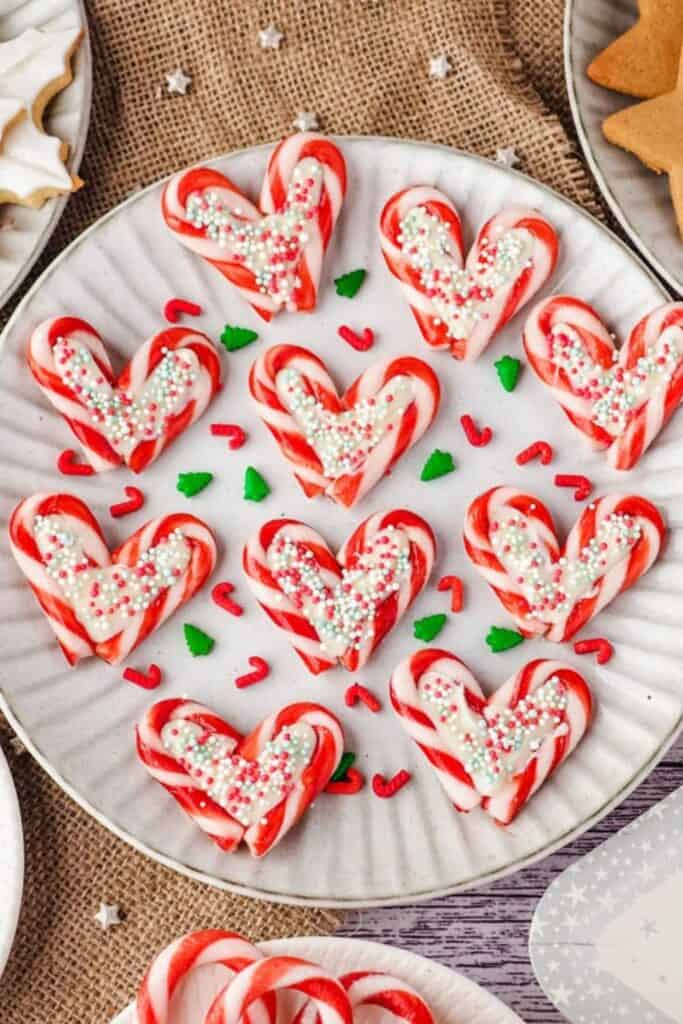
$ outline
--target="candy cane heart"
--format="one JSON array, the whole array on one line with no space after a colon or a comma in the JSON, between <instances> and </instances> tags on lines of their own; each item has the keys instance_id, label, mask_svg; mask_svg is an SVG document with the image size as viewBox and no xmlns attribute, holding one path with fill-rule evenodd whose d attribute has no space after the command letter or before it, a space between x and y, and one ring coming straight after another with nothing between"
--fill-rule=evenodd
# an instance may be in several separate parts
<instances>
[{"instance_id":1,"label":"candy cane heart","mask_svg":"<svg viewBox=\"0 0 683 1024\"><path fill-rule=\"evenodd\" d=\"M336 717L322 706L305 702L289 705L264 720L248 737L241 737L230 724L209 709L194 702L176 699L158 702L149 709L137 727L137 755L154 780L164 786L197 825L225 852L232 852L243 840L254 857L263 857L294 827L333 775L344 750L343 731Z\"/></svg>"},{"instance_id":2,"label":"candy cane heart","mask_svg":"<svg viewBox=\"0 0 683 1024\"><path fill-rule=\"evenodd\" d=\"M493 488L476 498L465 513L464 544L468 555L525 636L544 636L548 640L563 642L571 638L620 593L635 584L657 558L666 534L666 527L660 513L649 501L638 495L612 494L593 500L583 511L561 547L550 511L537 497L510 487Z\"/></svg>"},{"instance_id":3,"label":"candy cane heart","mask_svg":"<svg viewBox=\"0 0 683 1024\"><path fill-rule=\"evenodd\" d=\"M430 575L436 552L435 536L427 522L409 510L397 509L372 515L358 526L335 557L323 538L309 526L291 518L267 521L244 546L243 565L250 587L269 618L285 635L312 673L318 674L338 664L353 672L364 665L424 587Z\"/></svg>"},{"instance_id":4,"label":"candy cane heart","mask_svg":"<svg viewBox=\"0 0 683 1024\"><path fill-rule=\"evenodd\" d=\"M471 361L480 355L496 334L545 283L555 269L559 245L556 231L538 210L510 206L497 213L482 226L472 247L465 258L460 215L450 199L436 188L416 185L396 193L387 202L380 216L380 241L387 266L400 283L426 342L433 348L449 349L454 358Z\"/></svg>"},{"instance_id":5,"label":"candy cane heart","mask_svg":"<svg viewBox=\"0 0 683 1024\"><path fill-rule=\"evenodd\" d=\"M299 958L287 956L273 956L261 960L244 969L216 997L204 1020L204 1024L238 1024L254 1002L273 992L291 991L300 993L307 997L315 1008L322 1024L353 1024L352 1008L345 990L341 983L317 965Z\"/></svg>"},{"instance_id":6,"label":"candy cane heart","mask_svg":"<svg viewBox=\"0 0 683 1024\"><path fill-rule=\"evenodd\" d=\"M31 334L28 349L29 368L45 396L62 416L82 446L85 457L97 473L125 464L136 473L144 470L181 434L200 417L221 386L220 360L214 344L203 334L184 327L168 327L155 334L140 346L117 380L114 375L104 343L95 329L85 321L71 316L61 316L43 322Z\"/></svg>"},{"instance_id":7,"label":"candy cane heart","mask_svg":"<svg viewBox=\"0 0 683 1024\"><path fill-rule=\"evenodd\" d=\"M573 751L587 729L593 714L593 699L586 680L570 666L558 661L539 659L526 664L486 700L475 677L461 660L444 650L428 649L416 652L400 664L393 673L390 686L392 706L405 730L429 761L455 809L468 812L479 805L500 824L508 825L531 797Z\"/></svg>"},{"instance_id":8,"label":"candy cane heart","mask_svg":"<svg viewBox=\"0 0 683 1024\"><path fill-rule=\"evenodd\" d=\"M169 1024L171 1001L180 984L185 981L193 971L208 965L221 965L236 974L252 963L263 958L263 953L254 945L237 933L215 929L207 929L186 934L174 941L155 957L145 975L136 995L134 1024ZM276 1024L276 998L273 992L252 1004L245 1020L246 1024Z\"/></svg>"},{"instance_id":9,"label":"candy cane heart","mask_svg":"<svg viewBox=\"0 0 683 1024\"><path fill-rule=\"evenodd\" d=\"M74 665L81 659L95 654L111 664L119 664L174 612L193 597L215 567L216 545L210 529L200 520L188 514L170 514L143 525L117 549L110 553L97 521L86 504L71 494L50 493L35 495L20 502L10 517L9 532L12 553L23 571L70 664Z\"/></svg>"},{"instance_id":10,"label":"candy cane heart","mask_svg":"<svg viewBox=\"0 0 683 1024\"><path fill-rule=\"evenodd\" d=\"M683 400L683 303L669 303L658 307L639 320L620 349L616 349L612 337L593 308L573 296L557 295L544 300L533 309L525 325L524 344L530 365L574 425L594 449L605 450L608 463L616 469L627 470L633 467L665 426Z\"/></svg>"},{"instance_id":11,"label":"candy cane heart","mask_svg":"<svg viewBox=\"0 0 683 1024\"><path fill-rule=\"evenodd\" d=\"M340 398L323 361L311 351L298 346L285 344L271 347L252 366L249 383L260 416L277 441L284 456L292 465L297 480L308 497L325 494L346 507L351 507L365 495L423 435L435 418L440 402L440 384L434 371L421 360L406 356L377 363L365 370Z\"/></svg>"},{"instance_id":12,"label":"candy cane heart","mask_svg":"<svg viewBox=\"0 0 683 1024\"><path fill-rule=\"evenodd\" d=\"M434 1019L430 1008L418 992L405 982L388 974L372 971L354 971L340 977L339 980L346 991L355 1016L357 1009L363 1006L375 1006L387 1011L396 1021L402 1021L406 1024L434 1024ZM293 1024L320 1024L320 1017L313 1001L307 1001L293 1020Z\"/></svg>"},{"instance_id":13,"label":"candy cane heart","mask_svg":"<svg viewBox=\"0 0 683 1024\"><path fill-rule=\"evenodd\" d=\"M330 242L346 191L346 166L340 150L328 138L314 133L299 133L280 142L270 156L258 209L229 178L213 168L196 167L173 176L166 186L162 198L162 215L171 233L184 246L211 264L231 283L262 318L268 321L282 309L311 311L316 304L324 254Z\"/></svg>"}]
</instances>

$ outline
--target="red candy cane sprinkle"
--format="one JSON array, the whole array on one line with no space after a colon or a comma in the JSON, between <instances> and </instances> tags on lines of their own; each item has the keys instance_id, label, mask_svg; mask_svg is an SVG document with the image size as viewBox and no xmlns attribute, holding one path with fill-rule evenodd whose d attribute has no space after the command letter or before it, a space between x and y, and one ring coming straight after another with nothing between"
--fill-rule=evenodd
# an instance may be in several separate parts
<instances>
[{"instance_id":1,"label":"red candy cane sprinkle","mask_svg":"<svg viewBox=\"0 0 683 1024\"><path fill-rule=\"evenodd\" d=\"M269 674L269 665L264 659L258 656L252 656L247 659L254 671L250 673L240 676L235 679L235 686L239 689L246 688L258 683L266 678Z\"/></svg>"},{"instance_id":2,"label":"red candy cane sprinkle","mask_svg":"<svg viewBox=\"0 0 683 1024\"><path fill-rule=\"evenodd\" d=\"M462 581L459 577L452 575L446 575L439 580L437 586L437 590L441 592L451 590L451 612L458 613L462 611L464 603L464 590Z\"/></svg>"},{"instance_id":3,"label":"red candy cane sprinkle","mask_svg":"<svg viewBox=\"0 0 683 1024\"><path fill-rule=\"evenodd\" d=\"M515 460L518 465L523 465L537 458L539 459L542 465L547 465L552 461L554 453L550 444L540 440L533 443L518 453Z\"/></svg>"},{"instance_id":4,"label":"red candy cane sprinkle","mask_svg":"<svg viewBox=\"0 0 683 1024\"><path fill-rule=\"evenodd\" d=\"M111 505L109 509L111 516L115 518L119 518L127 515L139 510L144 504L145 500L143 492L138 488L132 485L123 487L128 500L117 503Z\"/></svg>"},{"instance_id":5,"label":"red candy cane sprinkle","mask_svg":"<svg viewBox=\"0 0 683 1024\"><path fill-rule=\"evenodd\" d=\"M127 681L148 690L156 689L161 683L162 675L160 668L155 664L150 664L146 673L130 667L126 668L123 672L123 678Z\"/></svg>"},{"instance_id":6,"label":"red candy cane sprinkle","mask_svg":"<svg viewBox=\"0 0 683 1024\"><path fill-rule=\"evenodd\" d=\"M484 447L489 444L493 436L493 432L491 428L486 426L481 429L478 428L473 419L469 414L465 414L459 419L468 442L473 446L478 447Z\"/></svg>"},{"instance_id":7,"label":"red candy cane sprinkle","mask_svg":"<svg viewBox=\"0 0 683 1024\"><path fill-rule=\"evenodd\" d=\"M217 605L231 614L238 617L242 615L244 610L241 605L234 601L229 596L235 589L234 585L228 581L224 581L216 584L213 588L211 594L213 600Z\"/></svg>"},{"instance_id":8,"label":"red candy cane sprinkle","mask_svg":"<svg viewBox=\"0 0 683 1024\"><path fill-rule=\"evenodd\" d=\"M577 655L581 655L595 653L597 664L605 664L611 659L614 653L613 645L606 638L593 638L575 642L574 646L574 650Z\"/></svg>"},{"instance_id":9,"label":"red candy cane sprinkle","mask_svg":"<svg viewBox=\"0 0 683 1024\"><path fill-rule=\"evenodd\" d=\"M213 423L210 427L211 434L215 436L224 436L228 438L228 445L231 450L236 450L242 447L247 439L247 435L243 428L236 424L231 424Z\"/></svg>"},{"instance_id":10,"label":"red candy cane sprinkle","mask_svg":"<svg viewBox=\"0 0 683 1024\"><path fill-rule=\"evenodd\" d=\"M366 351L370 349L374 342L374 332L369 328L364 328L360 335L345 325L338 327L338 335L352 347L357 351Z\"/></svg>"},{"instance_id":11,"label":"red candy cane sprinkle","mask_svg":"<svg viewBox=\"0 0 683 1024\"><path fill-rule=\"evenodd\" d=\"M593 487L592 483L586 476L569 474L557 474L554 479L555 485L559 487L567 487L575 489L574 497L576 501L581 501L587 499L591 494Z\"/></svg>"},{"instance_id":12,"label":"red candy cane sprinkle","mask_svg":"<svg viewBox=\"0 0 683 1024\"><path fill-rule=\"evenodd\" d=\"M381 701L368 689L364 686L358 683L354 683L348 687L345 693L345 702L348 707L354 707L360 700L371 712L376 713L380 711L382 706Z\"/></svg>"},{"instance_id":13,"label":"red candy cane sprinkle","mask_svg":"<svg viewBox=\"0 0 683 1024\"><path fill-rule=\"evenodd\" d=\"M334 795L352 795L358 793L365 786L365 778L357 769L350 767L347 771L345 779L340 781L330 781L323 792Z\"/></svg>"},{"instance_id":14,"label":"red candy cane sprinkle","mask_svg":"<svg viewBox=\"0 0 683 1024\"><path fill-rule=\"evenodd\" d=\"M392 778L388 780L380 773L376 773L372 779L372 784L373 792L379 797L385 799L391 798L411 780L411 773L404 769L400 769Z\"/></svg>"},{"instance_id":15,"label":"red candy cane sprinkle","mask_svg":"<svg viewBox=\"0 0 683 1024\"><path fill-rule=\"evenodd\" d=\"M180 298L175 297L168 300L164 306L164 316L169 323L177 323L182 313L192 316L199 316L202 312L202 307L196 303Z\"/></svg>"},{"instance_id":16,"label":"red candy cane sprinkle","mask_svg":"<svg viewBox=\"0 0 683 1024\"><path fill-rule=\"evenodd\" d=\"M78 457L75 451L68 449L61 452L58 458L57 463L58 470L63 474L69 476L92 476L95 472L92 466L86 463L81 463L77 461Z\"/></svg>"}]
</instances>

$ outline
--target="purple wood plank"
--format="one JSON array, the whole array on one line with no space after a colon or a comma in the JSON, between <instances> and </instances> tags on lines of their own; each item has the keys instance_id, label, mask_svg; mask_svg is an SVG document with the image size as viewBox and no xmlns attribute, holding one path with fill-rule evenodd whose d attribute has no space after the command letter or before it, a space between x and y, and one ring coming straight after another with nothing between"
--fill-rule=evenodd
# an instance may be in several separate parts
<instances>
[{"instance_id":1,"label":"purple wood plank","mask_svg":"<svg viewBox=\"0 0 683 1024\"><path fill-rule=\"evenodd\" d=\"M381 941L431 957L465 974L500 997L529 1024L559 1024L566 1019L549 1001L536 981L528 955L529 928L537 902L555 877L575 860L587 853L683 783L683 738L659 766L621 806L589 832L562 850L534 866L489 886L422 905L352 912L347 915L343 926L336 934Z\"/></svg>"}]
</instances>

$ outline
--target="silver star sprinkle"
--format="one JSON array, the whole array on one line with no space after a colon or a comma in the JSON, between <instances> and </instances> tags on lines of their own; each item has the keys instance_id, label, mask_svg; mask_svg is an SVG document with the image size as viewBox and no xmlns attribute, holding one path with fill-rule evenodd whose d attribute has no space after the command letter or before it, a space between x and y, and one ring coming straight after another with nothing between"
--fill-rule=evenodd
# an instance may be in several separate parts
<instances>
[{"instance_id":1,"label":"silver star sprinkle","mask_svg":"<svg viewBox=\"0 0 683 1024\"><path fill-rule=\"evenodd\" d=\"M299 111L292 125L302 132L318 130L319 126L318 117L314 112L308 111Z\"/></svg>"},{"instance_id":2,"label":"silver star sprinkle","mask_svg":"<svg viewBox=\"0 0 683 1024\"><path fill-rule=\"evenodd\" d=\"M270 49L279 50L284 35L275 25L271 24L259 31L258 35L260 45L262 49Z\"/></svg>"},{"instance_id":3,"label":"silver star sprinkle","mask_svg":"<svg viewBox=\"0 0 683 1024\"><path fill-rule=\"evenodd\" d=\"M429 59L429 77L440 79L445 79L448 73L453 69L445 53Z\"/></svg>"},{"instance_id":4,"label":"silver star sprinkle","mask_svg":"<svg viewBox=\"0 0 683 1024\"><path fill-rule=\"evenodd\" d=\"M102 929L106 931L109 927L122 924L118 905L111 905L101 902L98 913L94 916L94 920L98 922Z\"/></svg>"},{"instance_id":5,"label":"silver star sprinkle","mask_svg":"<svg viewBox=\"0 0 683 1024\"><path fill-rule=\"evenodd\" d=\"M171 73L165 75L167 86L167 91L172 94L186 95L188 88L192 82L192 78L184 73L182 69L178 67Z\"/></svg>"},{"instance_id":6,"label":"silver star sprinkle","mask_svg":"<svg viewBox=\"0 0 683 1024\"><path fill-rule=\"evenodd\" d=\"M505 147L496 149L495 159L496 163L508 169L514 168L519 164L520 160L513 147Z\"/></svg>"}]
</instances>

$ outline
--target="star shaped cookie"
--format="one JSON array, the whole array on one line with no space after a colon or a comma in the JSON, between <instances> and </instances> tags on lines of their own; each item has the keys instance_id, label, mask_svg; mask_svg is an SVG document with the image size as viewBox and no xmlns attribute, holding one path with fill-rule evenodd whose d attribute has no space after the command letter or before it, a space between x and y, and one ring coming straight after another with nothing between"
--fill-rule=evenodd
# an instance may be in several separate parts
<instances>
[{"instance_id":1,"label":"star shaped cookie","mask_svg":"<svg viewBox=\"0 0 683 1024\"><path fill-rule=\"evenodd\" d=\"M664 172L668 174L670 188L680 232L683 237L683 61L681 61L678 77L673 90L655 98L626 108L612 115L603 122L603 132L608 141L636 155L645 165L658 173Z\"/></svg>"},{"instance_id":2,"label":"star shaped cookie","mask_svg":"<svg viewBox=\"0 0 683 1024\"><path fill-rule=\"evenodd\" d=\"M674 89L683 39L683 3L679 0L638 0L639 19L634 26L618 38L592 61L587 70L588 76L596 83L621 93L647 99L660 95Z\"/></svg>"}]
</instances>

